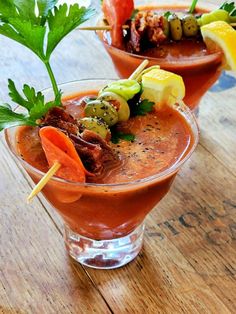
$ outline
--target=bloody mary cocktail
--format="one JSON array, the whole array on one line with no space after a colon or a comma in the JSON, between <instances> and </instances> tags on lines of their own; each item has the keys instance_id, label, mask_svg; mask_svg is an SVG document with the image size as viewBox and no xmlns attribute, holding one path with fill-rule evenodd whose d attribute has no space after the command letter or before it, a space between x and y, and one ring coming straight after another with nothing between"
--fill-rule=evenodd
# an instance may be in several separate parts
<instances>
[{"instance_id":1,"label":"bloody mary cocktail","mask_svg":"<svg viewBox=\"0 0 236 314\"><path fill-rule=\"evenodd\" d=\"M66 224L66 245L71 256L85 265L98 268L113 268L121 266L134 258L141 248L143 232L143 222L146 216L151 210L167 193L180 167L190 156L196 146L198 139L198 130L195 119L187 107L176 105L172 107L165 106L143 116L135 116L124 122L118 123L119 132L135 134L135 141L120 140L117 144L110 144L116 157L116 163L107 163L105 171L99 176L89 176L85 183L77 183L55 177L51 179L43 189L43 193L51 204L60 214ZM40 180L44 172L48 170L48 164L39 139L37 127L25 126L7 130L6 135L7 141L11 149L21 162L36 184ZM80 97L95 95L95 92L109 83L105 80L89 81L90 80L71 83L60 86L63 91L64 98L63 102L67 112L76 118L81 116ZM51 98L51 91L47 91L47 96Z\"/></svg>"},{"instance_id":2,"label":"bloody mary cocktail","mask_svg":"<svg viewBox=\"0 0 236 314\"><path fill-rule=\"evenodd\" d=\"M199 103L201 98L216 81L219 77L221 73L222 59L222 53L218 51L213 52L209 52L201 37L197 37L183 38L178 41L164 41L157 45L143 45L142 49L134 49L130 43L130 39L127 29L124 33L124 41L123 46L118 48L112 45L109 31L98 32L99 37L102 41L113 62L118 75L123 78L127 78L144 59L149 59L149 65L154 65L158 64L162 68L166 70L171 71L182 76L186 87L186 95L184 100L191 110L196 109ZM177 2L181 4L177 6L176 1L157 1L155 6L152 4L156 2L151 1L152 5L149 5L150 1L135 1L137 4L140 11L153 11L160 15L167 11L174 12L181 16L187 13L191 1ZM212 3L198 1L198 7L195 12L196 15L203 12L210 10L214 7ZM137 40L137 35L133 40L135 46Z\"/></svg>"}]
</instances>

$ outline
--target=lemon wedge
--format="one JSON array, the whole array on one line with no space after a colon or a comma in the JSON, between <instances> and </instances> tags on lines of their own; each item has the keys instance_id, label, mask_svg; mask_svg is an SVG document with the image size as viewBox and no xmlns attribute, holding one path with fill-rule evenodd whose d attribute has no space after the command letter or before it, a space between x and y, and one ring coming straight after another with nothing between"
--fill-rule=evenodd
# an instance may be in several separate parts
<instances>
[{"instance_id":1,"label":"lemon wedge","mask_svg":"<svg viewBox=\"0 0 236 314\"><path fill-rule=\"evenodd\" d=\"M149 101L153 101L157 106L166 105L172 105L179 102L184 98L185 94L185 86L182 77L176 74L160 69L152 69L142 75L142 84L143 92L141 97L144 99L148 99Z\"/></svg>"},{"instance_id":2,"label":"lemon wedge","mask_svg":"<svg viewBox=\"0 0 236 314\"><path fill-rule=\"evenodd\" d=\"M232 26L231 26L227 23L223 21L216 21L209 24L205 25L201 27L201 31L203 39L210 51L215 46L213 45L217 46L223 51L225 60L225 69L236 71L236 30L234 30Z\"/></svg>"}]
</instances>

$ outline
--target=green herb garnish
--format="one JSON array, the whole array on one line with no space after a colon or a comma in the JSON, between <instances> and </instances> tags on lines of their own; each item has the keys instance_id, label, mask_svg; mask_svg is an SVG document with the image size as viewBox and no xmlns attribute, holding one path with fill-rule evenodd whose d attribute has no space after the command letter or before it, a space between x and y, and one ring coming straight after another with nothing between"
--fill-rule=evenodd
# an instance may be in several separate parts
<instances>
[{"instance_id":1,"label":"green herb garnish","mask_svg":"<svg viewBox=\"0 0 236 314\"><path fill-rule=\"evenodd\" d=\"M131 111L132 109L132 116L142 115L141 116L148 114L147 113L154 111L153 110L153 106L154 108L155 103L148 100L149 99L145 99L141 101L140 101L132 106Z\"/></svg>"},{"instance_id":2,"label":"green herb garnish","mask_svg":"<svg viewBox=\"0 0 236 314\"><path fill-rule=\"evenodd\" d=\"M164 13L164 16L167 20L171 14L172 15L173 14L169 11L168 11Z\"/></svg>"},{"instance_id":3,"label":"green herb garnish","mask_svg":"<svg viewBox=\"0 0 236 314\"><path fill-rule=\"evenodd\" d=\"M188 13L192 14L193 13L194 13L198 0L193 0L189 10Z\"/></svg>"},{"instance_id":4,"label":"green herb garnish","mask_svg":"<svg viewBox=\"0 0 236 314\"><path fill-rule=\"evenodd\" d=\"M230 14L231 17L236 17L236 7Z\"/></svg>"},{"instance_id":5,"label":"green herb garnish","mask_svg":"<svg viewBox=\"0 0 236 314\"><path fill-rule=\"evenodd\" d=\"M236 7L234 2L227 3L229 2L224 2L220 7L219 9L222 9L228 12L230 17L236 17Z\"/></svg>"},{"instance_id":6,"label":"green herb garnish","mask_svg":"<svg viewBox=\"0 0 236 314\"><path fill-rule=\"evenodd\" d=\"M231 3L225 2L220 6L221 7L218 9L222 9L228 12L229 13L230 13L235 9L235 5L234 2L229 2Z\"/></svg>"},{"instance_id":7,"label":"green herb garnish","mask_svg":"<svg viewBox=\"0 0 236 314\"><path fill-rule=\"evenodd\" d=\"M54 101L46 102L45 104L44 95L40 92L36 92L34 88L29 86L25 84L23 87L23 91L25 98L21 96L17 90L13 81L9 79L8 82L9 82L8 86L9 90L9 95L14 102L23 107L27 109L29 114L30 119L36 120L40 118L47 113L47 111L51 108L55 106L60 106L61 104L61 93L59 92L56 97Z\"/></svg>"},{"instance_id":8,"label":"green herb garnish","mask_svg":"<svg viewBox=\"0 0 236 314\"><path fill-rule=\"evenodd\" d=\"M135 20L136 16L139 12L139 10L138 9L134 9L131 15L131 20Z\"/></svg>"},{"instance_id":9,"label":"green herb garnish","mask_svg":"<svg viewBox=\"0 0 236 314\"><path fill-rule=\"evenodd\" d=\"M115 131L117 130L112 130L112 137L111 139L112 143L117 144L118 144L120 140L123 140L133 142L135 139L135 135L128 133L128 134L121 132Z\"/></svg>"},{"instance_id":10,"label":"green herb garnish","mask_svg":"<svg viewBox=\"0 0 236 314\"><path fill-rule=\"evenodd\" d=\"M24 125L35 126L36 124L36 122L25 115L24 114L20 114L13 112L9 104L4 104L0 106L0 131L5 128Z\"/></svg>"},{"instance_id":11,"label":"green herb garnish","mask_svg":"<svg viewBox=\"0 0 236 314\"><path fill-rule=\"evenodd\" d=\"M25 108L29 112L26 114L19 114L12 111L11 107L7 104L0 106L0 131L5 128L10 127L24 125L29 125L33 126L37 125L36 120L40 118L47 113L50 108L61 105L61 94L59 91L54 101L46 102L45 104L44 95L40 92L36 93L34 88L29 86L25 84L23 87L23 92L24 96L21 95L17 90L13 81L9 79L8 90L9 88L9 96L11 97L12 101Z\"/></svg>"},{"instance_id":12,"label":"green herb garnish","mask_svg":"<svg viewBox=\"0 0 236 314\"><path fill-rule=\"evenodd\" d=\"M45 103L44 97L41 92L36 93L34 88L24 85L23 92L25 98L21 96L17 90L13 81L9 80L9 94L13 101L22 106L28 110L28 115L18 114L12 112L9 105L0 106L0 130L8 127L13 126L12 122L14 118L14 126L22 125L24 120L26 125L36 125L36 120L42 117L52 106L61 106L61 93L58 88L55 77L50 64L50 60L52 53L62 39L69 33L92 16L93 10L89 8L81 7L77 4L71 5L64 4L57 7L55 6L58 0L6 0L0 2L0 34L1 34L25 46L35 53L45 65L51 81L55 97L55 101L51 102ZM9 124L6 123L9 119Z\"/></svg>"}]
</instances>

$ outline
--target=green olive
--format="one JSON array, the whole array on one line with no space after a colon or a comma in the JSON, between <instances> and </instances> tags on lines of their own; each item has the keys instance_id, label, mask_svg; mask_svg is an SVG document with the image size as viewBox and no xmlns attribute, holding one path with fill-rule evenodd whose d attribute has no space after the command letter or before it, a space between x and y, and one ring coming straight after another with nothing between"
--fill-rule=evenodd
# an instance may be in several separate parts
<instances>
[{"instance_id":1,"label":"green olive","mask_svg":"<svg viewBox=\"0 0 236 314\"><path fill-rule=\"evenodd\" d=\"M163 31L166 37L168 38L170 33L170 26L167 18L163 16L162 17Z\"/></svg>"},{"instance_id":2,"label":"green olive","mask_svg":"<svg viewBox=\"0 0 236 314\"><path fill-rule=\"evenodd\" d=\"M90 117L86 117L81 119L80 118L79 122L83 128L90 130L96 133L106 140L109 140L111 135L110 131L106 123L101 119Z\"/></svg>"},{"instance_id":3,"label":"green olive","mask_svg":"<svg viewBox=\"0 0 236 314\"><path fill-rule=\"evenodd\" d=\"M112 92L102 92L99 96L99 98L98 99L102 101L106 101L113 105L116 109L118 113L118 122L125 121L126 121L129 119L130 115L130 109L128 104L126 100L122 97Z\"/></svg>"},{"instance_id":4,"label":"green olive","mask_svg":"<svg viewBox=\"0 0 236 314\"><path fill-rule=\"evenodd\" d=\"M185 15L182 20L182 22L183 32L186 37L189 37L196 36L198 32L198 28L199 29L196 17L195 17L192 15Z\"/></svg>"},{"instance_id":5,"label":"green olive","mask_svg":"<svg viewBox=\"0 0 236 314\"><path fill-rule=\"evenodd\" d=\"M109 103L105 101L102 101L98 99L97 100L89 102L85 107L84 112L85 110L85 115L88 117L94 117L101 118L106 122L108 126L112 126L118 122L118 113L114 107Z\"/></svg>"},{"instance_id":6,"label":"green olive","mask_svg":"<svg viewBox=\"0 0 236 314\"><path fill-rule=\"evenodd\" d=\"M176 41L181 40L183 32L182 29L181 20L178 18L176 14L171 14L168 19L168 20L170 24L170 30L172 39Z\"/></svg>"}]
</instances>

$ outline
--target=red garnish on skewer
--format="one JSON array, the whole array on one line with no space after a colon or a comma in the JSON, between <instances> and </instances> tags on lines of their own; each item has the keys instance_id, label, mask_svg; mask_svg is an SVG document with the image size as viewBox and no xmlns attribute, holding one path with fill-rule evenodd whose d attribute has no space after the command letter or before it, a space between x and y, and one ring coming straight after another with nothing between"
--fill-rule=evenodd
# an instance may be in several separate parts
<instances>
[{"instance_id":1,"label":"red garnish on skewer","mask_svg":"<svg viewBox=\"0 0 236 314\"><path fill-rule=\"evenodd\" d=\"M134 9L134 4L133 0L103 0L102 8L104 13L105 17L112 28L111 34L112 40L112 45L119 48L122 46L123 37L123 33L122 26L131 16Z\"/></svg>"},{"instance_id":2,"label":"red garnish on skewer","mask_svg":"<svg viewBox=\"0 0 236 314\"><path fill-rule=\"evenodd\" d=\"M64 179L76 182L85 182L85 177L86 171L80 158L76 151L74 146L70 139L62 132L56 128L49 126L40 129L39 133L44 151L50 168L57 162L61 165L57 173L58 176Z\"/></svg>"}]
</instances>

